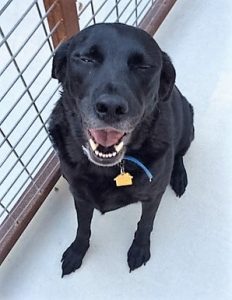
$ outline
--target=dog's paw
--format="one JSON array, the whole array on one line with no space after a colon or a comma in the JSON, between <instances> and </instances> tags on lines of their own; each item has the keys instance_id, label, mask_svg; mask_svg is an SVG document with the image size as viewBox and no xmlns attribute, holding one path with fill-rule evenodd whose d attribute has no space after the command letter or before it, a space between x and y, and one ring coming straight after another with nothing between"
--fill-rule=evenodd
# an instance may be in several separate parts
<instances>
[{"instance_id":1,"label":"dog's paw","mask_svg":"<svg viewBox=\"0 0 232 300\"><path fill-rule=\"evenodd\" d=\"M128 255L127 260L130 271L130 272L140 267L141 266L146 264L146 263L150 258L150 246L149 242L147 245L138 245L134 240L128 252Z\"/></svg>"},{"instance_id":2,"label":"dog's paw","mask_svg":"<svg viewBox=\"0 0 232 300\"><path fill-rule=\"evenodd\" d=\"M79 247L74 243L72 243L67 249L64 253L61 260L62 264L62 278L66 275L67 275L73 272L79 268L81 267L82 261L89 246L84 247Z\"/></svg>"},{"instance_id":3,"label":"dog's paw","mask_svg":"<svg viewBox=\"0 0 232 300\"><path fill-rule=\"evenodd\" d=\"M183 164L182 157L180 161L176 160L178 161L175 162L171 178L170 184L175 193L177 197L181 197L184 193L186 189L187 183L188 185L187 174L185 168Z\"/></svg>"}]
</instances>

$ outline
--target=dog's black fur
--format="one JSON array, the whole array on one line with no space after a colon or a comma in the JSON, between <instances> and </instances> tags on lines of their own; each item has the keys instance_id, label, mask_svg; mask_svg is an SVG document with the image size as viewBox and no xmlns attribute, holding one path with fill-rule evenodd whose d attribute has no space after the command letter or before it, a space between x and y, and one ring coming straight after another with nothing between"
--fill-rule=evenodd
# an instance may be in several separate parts
<instances>
[{"instance_id":1,"label":"dog's black fur","mask_svg":"<svg viewBox=\"0 0 232 300\"><path fill-rule=\"evenodd\" d=\"M78 220L78 228L75 240L64 253L62 259L63 275L69 274L81 266L83 258L88 248L91 231L90 226L94 208L104 213L138 201L142 203L142 213L133 242L128 252L128 263L130 270L134 270L147 262L150 257L150 235L153 228L153 222L162 196L169 182L178 197L184 193L187 185L187 176L183 162L183 157L189 147L194 136L193 119L193 108L182 95L175 85L175 70L167 54L163 53L154 40L144 31L127 25L115 23L116 24L97 24L82 31L60 46L54 57L52 75L62 83L63 92L51 115L49 130L51 138L59 156L62 173L69 183L71 191L74 197ZM103 129L108 128L126 133L124 140L124 146L118 157L110 159L96 158L88 145L88 131L91 128ZM151 183L142 169L132 162L125 162L125 170L134 176L134 185L116 188L114 179L120 172L118 162L122 160L125 154L133 156L142 162L155 176ZM85 147L85 154L81 146Z\"/></svg>"}]
</instances>

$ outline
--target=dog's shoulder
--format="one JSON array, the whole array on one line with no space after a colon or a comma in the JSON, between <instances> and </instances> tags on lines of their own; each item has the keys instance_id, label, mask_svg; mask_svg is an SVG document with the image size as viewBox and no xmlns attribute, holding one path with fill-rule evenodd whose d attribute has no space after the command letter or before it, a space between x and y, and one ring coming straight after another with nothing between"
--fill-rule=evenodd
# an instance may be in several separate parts
<instances>
[{"instance_id":1,"label":"dog's shoulder","mask_svg":"<svg viewBox=\"0 0 232 300\"><path fill-rule=\"evenodd\" d=\"M73 160L70 154L69 143L70 145L69 140L73 138L71 136L71 131L67 117L65 113L65 109L63 104L62 101L62 97L61 97L56 104L54 108L50 117L48 129L50 139L55 149L58 153L58 155L60 159L60 161L65 162L69 165L73 166L77 163Z\"/></svg>"},{"instance_id":2,"label":"dog's shoulder","mask_svg":"<svg viewBox=\"0 0 232 300\"><path fill-rule=\"evenodd\" d=\"M65 119L64 108L62 103L62 99L60 98L56 104L50 116L48 128L49 135L52 142L56 150L57 150L62 143L63 141L63 138L68 129L67 126L68 125L66 121L65 123Z\"/></svg>"}]
</instances>

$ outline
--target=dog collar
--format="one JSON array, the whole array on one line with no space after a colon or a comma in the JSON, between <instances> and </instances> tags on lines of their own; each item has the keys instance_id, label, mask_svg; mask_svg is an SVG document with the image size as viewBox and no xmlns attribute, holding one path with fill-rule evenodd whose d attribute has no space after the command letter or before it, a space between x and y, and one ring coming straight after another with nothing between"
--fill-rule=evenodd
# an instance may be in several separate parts
<instances>
[{"instance_id":1,"label":"dog collar","mask_svg":"<svg viewBox=\"0 0 232 300\"><path fill-rule=\"evenodd\" d=\"M127 160L136 164L141 168L142 168L148 177L150 182L152 181L153 177L153 176L150 171L146 168L144 164L137 159L131 156L127 156L127 154L119 165L120 169L120 173L115 179L114 177L114 181L116 181L116 185L117 187L124 186L128 186L133 184L132 180L133 178L133 177L130 173L126 172L125 171L125 166L124 161Z\"/></svg>"},{"instance_id":2,"label":"dog collar","mask_svg":"<svg viewBox=\"0 0 232 300\"><path fill-rule=\"evenodd\" d=\"M142 162L135 158L131 156L125 155L121 163L119 163L120 170L120 174L115 178L114 179L116 182L116 186L123 186L130 185L134 184L132 182L133 177L130 173L126 172L128 173L125 172L124 161L126 160L132 162L136 164L141 168L142 168L148 177L150 182L152 181L153 177L152 173L148 170L148 169ZM83 146L82 146L84 153L84 154L88 155L88 153L87 149Z\"/></svg>"},{"instance_id":3,"label":"dog collar","mask_svg":"<svg viewBox=\"0 0 232 300\"><path fill-rule=\"evenodd\" d=\"M132 162L136 164L141 168L142 168L144 172L145 172L148 177L150 182L152 181L153 177L152 173L149 170L144 164L137 159L131 156L126 156L128 155L124 156L124 160L127 160Z\"/></svg>"}]
</instances>

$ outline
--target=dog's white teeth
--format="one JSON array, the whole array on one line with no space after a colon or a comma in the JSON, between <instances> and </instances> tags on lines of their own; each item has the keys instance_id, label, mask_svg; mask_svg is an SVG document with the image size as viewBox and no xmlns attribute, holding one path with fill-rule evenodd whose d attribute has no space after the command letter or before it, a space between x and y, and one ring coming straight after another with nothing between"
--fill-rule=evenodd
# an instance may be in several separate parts
<instances>
[{"instance_id":1,"label":"dog's white teeth","mask_svg":"<svg viewBox=\"0 0 232 300\"><path fill-rule=\"evenodd\" d=\"M97 150L94 151L94 152L96 156L100 157L101 158L111 158L116 156L118 154L115 152L106 154L102 153Z\"/></svg>"},{"instance_id":2,"label":"dog's white teeth","mask_svg":"<svg viewBox=\"0 0 232 300\"><path fill-rule=\"evenodd\" d=\"M110 153L103 153L99 151L99 144L95 143L93 139L90 138L89 140L89 144L91 148L95 154L97 156L101 158L111 158L117 156L117 155L121 150L123 148L124 144L125 143L121 142L117 145L114 146L115 151Z\"/></svg>"},{"instance_id":3,"label":"dog's white teeth","mask_svg":"<svg viewBox=\"0 0 232 300\"><path fill-rule=\"evenodd\" d=\"M118 154L122 149L124 145L123 141L122 140L119 144L114 146L115 149ZM114 153L115 153L115 152L114 151Z\"/></svg>"},{"instance_id":4,"label":"dog's white teeth","mask_svg":"<svg viewBox=\"0 0 232 300\"><path fill-rule=\"evenodd\" d=\"M99 144L96 144L90 137L89 142L89 143L93 151L95 151L97 149L98 145Z\"/></svg>"}]
</instances>

